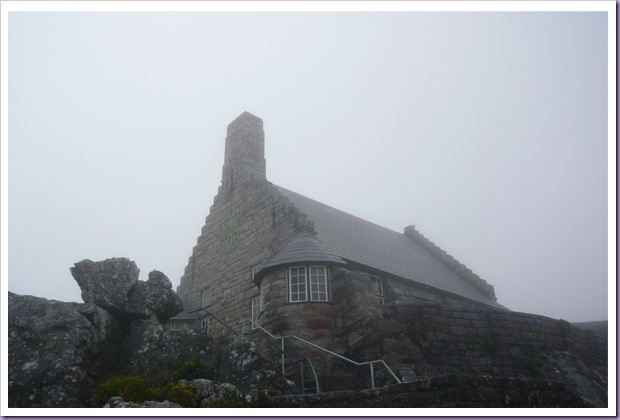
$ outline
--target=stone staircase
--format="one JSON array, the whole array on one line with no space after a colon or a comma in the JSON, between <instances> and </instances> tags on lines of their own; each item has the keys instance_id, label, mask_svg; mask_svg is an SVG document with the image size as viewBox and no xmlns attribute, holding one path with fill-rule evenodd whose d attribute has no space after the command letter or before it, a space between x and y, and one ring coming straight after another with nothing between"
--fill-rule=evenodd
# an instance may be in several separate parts
<instances>
[{"instance_id":1,"label":"stone staircase","mask_svg":"<svg viewBox=\"0 0 620 420\"><path fill-rule=\"evenodd\" d=\"M395 370L399 373L401 378L402 382L410 382L415 380L419 378L417 376L411 365L401 364L396 364L398 365L394 365Z\"/></svg>"}]
</instances>

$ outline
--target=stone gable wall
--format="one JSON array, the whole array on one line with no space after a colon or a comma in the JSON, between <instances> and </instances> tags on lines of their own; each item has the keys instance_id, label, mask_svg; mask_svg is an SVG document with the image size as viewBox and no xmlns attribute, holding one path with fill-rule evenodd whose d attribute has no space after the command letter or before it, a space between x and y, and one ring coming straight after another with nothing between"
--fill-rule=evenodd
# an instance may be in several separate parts
<instances>
[{"instance_id":1,"label":"stone gable wall","mask_svg":"<svg viewBox=\"0 0 620 420\"><path fill-rule=\"evenodd\" d=\"M214 202L177 290L179 294L189 299L193 306L200 306L203 289L210 288L211 304L207 309L216 316L233 328L237 328L241 319L251 318L251 299L259 294L259 290L252 284L251 277L252 267L265 263L277 253L282 245L292 238L301 228L309 225L306 216L301 213L266 180L254 179L230 192L230 185L223 184ZM210 333L216 336L224 333L223 326L211 320L210 325Z\"/></svg>"}]
</instances>

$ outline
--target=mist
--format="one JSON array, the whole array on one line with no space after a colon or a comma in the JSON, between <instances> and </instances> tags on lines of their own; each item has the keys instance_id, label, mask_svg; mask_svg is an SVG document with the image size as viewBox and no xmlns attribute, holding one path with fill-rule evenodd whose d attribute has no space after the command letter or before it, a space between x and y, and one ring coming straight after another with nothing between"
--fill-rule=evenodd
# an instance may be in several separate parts
<instances>
[{"instance_id":1,"label":"mist","mask_svg":"<svg viewBox=\"0 0 620 420\"><path fill-rule=\"evenodd\" d=\"M383 12L252 12L156 11L124 12L9 12L3 72L8 71L8 140L3 134L3 153L8 150L8 226L8 278L3 278L3 291L81 303L80 290L68 270L78 260L126 257L136 261L144 280L152 269L166 273L176 289L220 183L227 124L246 110L264 120L268 180L273 183L400 233L409 224L495 287L498 302L512 310L575 321L608 320L610 284L615 282L614 257L608 244L616 244L609 192L615 189L609 149L615 143L609 130L609 17L605 11L506 12L491 4L492 11Z\"/></svg>"}]
</instances>

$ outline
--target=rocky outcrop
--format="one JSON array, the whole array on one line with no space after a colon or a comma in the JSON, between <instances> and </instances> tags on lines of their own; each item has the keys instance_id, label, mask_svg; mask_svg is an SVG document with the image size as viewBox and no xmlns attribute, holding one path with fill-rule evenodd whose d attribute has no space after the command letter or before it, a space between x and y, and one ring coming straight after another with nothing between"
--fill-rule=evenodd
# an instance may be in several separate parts
<instances>
[{"instance_id":1,"label":"rocky outcrop","mask_svg":"<svg viewBox=\"0 0 620 420\"><path fill-rule=\"evenodd\" d=\"M139 270L134 262L126 258L112 258L101 262L94 262L90 260L80 261L70 268L71 273L81 289L81 296L85 303L91 303L117 316L122 316L127 313L128 301L128 291L138 282Z\"/></svg>"},{"instance_id":2,"label":"rocky outcrop","mask_svg":"<svg viewBox=\"0 0 620 420\"><path fill-rule=\"evenodd\" d=\"M139 271L135 263L125 258L114 258L99 262L87 260L76 263L71 272L80 286L85 303L69 303L9 293L8 323L9 333L9 407L90 407L96 386L114 375L135 375L148 376L174 369L184 362L200 358L207 366L210 377L215 380L233 382L248 391L258 387L270 389L275 396L290 391L293 384L277 374L272 364L259 357L254 346L242 338L215 343L208 335L189 329L171 331L163 323L183 310L183 305L166 276L158 271L150 272L147 282L138 279ZM115 399L110 406L121 407L172 407L171 403L146 403L139 405Z\"/></svg>"},{"instance_id":3,"label":"rocky outcrop","mask_svg":"<svg viewBox=\"0 0 620 420\"><path fill-rule=\"evenodd\" d=\"M270 395L279 395L300 391L296 384L279 374L274 365L258 353L255 343L251 342L240 336L237 336L228 344L222 347L225 349L221 357L218 374L220 380L227 381L235 384L243 390L256 390L257 387L268 390Z\"/></svg>"},{"instance_id":4,"label":"rocky outcrop","mask_svg":"<svg viewBox=\"0 0 620 420\"><path fill-rule=\"evenodd\" d=\"M136 320L130 324L128 332L118 347L118 353L114 371L117 375L142 375L146 376L170 369L180 361L189 360L198 355L206 355L217 356L218 348L209 336L192 330L183 330L171 331L159 322L151 320Z\"/></svg>"},{"instance_id":5,"label":"rocky outcrop","mask_svg":"<svg viewBox=\"0 0 620 420\"><path fill-rule=\"evenodd\" d=\"M138 280L139 270L134 262L126 258L114 258L99 262L95 262L88 260L84 260L77 263L70 270L81 289L84 302L91 303L124 320L145 319L155 316L163 323L183 310L183 304L172 288L171 281L162 273L156 270L150 273L146 282Z\"/></svg>"},{"instance_id":6,"label":"rocky outcrop","mask_svg":"<svg viewBox=\"0 0 620 420\"><path fill-rule=\"evenodd\" d=\"M163 330L159 320L166 320L182 311L183 307L170 282L161 272L153 271L146 282L138 280L139 271L135 263L125 258L114 258L99 262L85 260L77 263L70 269L81 290L85 303L66 303L37 297L9 294L8 322L9 334L8 346L9 356L9 407L67 407L88 405L96 386L102 378L114 371L124 370L121 363L129 358L140 361L138 356L150 340L145 336L138 336L145 342L134 346L135 352L128 351L127 358L118 357L120 349L126 350L124 343L137 341L129 332L140 328L131 325L143 319Z\"/></svg>"},{"instance_id":7,"label":"rocky outcrop","mask_svg":"<svg viewBox=\"0 0 620 420\"><path fill-rule=\"evenodd\" d=\"M152 271L147 281L134 284L128 293L128 312L132 315L137 317L146 318L155 315L160 322L165 322L183 310L183 304L181 300L172 289L172 285L168 278L162 273L158 271Z\"/></svg>"},{"instance_id":8,"label":"rocky outcrop","mask_svg":"<svg viewBox=\"0 0 620 420\"><path fill-rule=\"evenodd\" d=\"M138 404L133 402L128 401L124 401L122 397L112 397L104 406L103 408L183 408L179 405L166 400L161 402L155 401L146 401L142 404Z\"/></svg>"},{"instance_id":9,"label":"rocky outcrop","mask_svg":"<svg viewBox=\"0 0 620 420\"><path fill-rule=\"evenodd\" d=\"M84 305L54 301L30 296L21 296L9 293L8 306L9 321L8 348L8 382L10 407L66 407L77 406L92 394L103 365L108 360L100 339L100 332L80 310L88 312ZM90 315L96 315L94 310Z\"/></svg>"}]
</instances>

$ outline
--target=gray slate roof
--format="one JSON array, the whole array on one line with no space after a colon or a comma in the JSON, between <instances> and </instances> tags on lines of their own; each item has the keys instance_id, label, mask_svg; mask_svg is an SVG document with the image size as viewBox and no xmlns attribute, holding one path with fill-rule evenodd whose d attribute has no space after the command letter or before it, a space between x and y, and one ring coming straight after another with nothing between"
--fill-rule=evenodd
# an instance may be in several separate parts
<instances>
[{"instance_id":1,"label":"gray slate roof","mask_svg":"<svg viewBox=\"0 0 620 420\"><path fill-rule=\"evenodd\" d=\"M274 258L264 265L263 269L267 269L278 266L296 263L302 263L319 262L346 265L346 262L336 255L330 255L320 246L316 237L309 232L304 232L296 236L284 246Z\"/></svg>"},{"instance_id":2,"label":"gray slate roof","mask_svg":"<svg viewBox=\"0 0 620 420\"><path fill-rule=\"evenodd\" d=\"M408 236L380 226L321 203L281 187L275 186L279 192L289 199L298 209L312 220L317 234L316 245L323 253L374 268L387 273L410 280L494 306L499 306L496 302L490 299L453 271L421 245ZM274 260L283 257L279 254L268 264L273 265Z\"/></svg>"}]
</instances>

